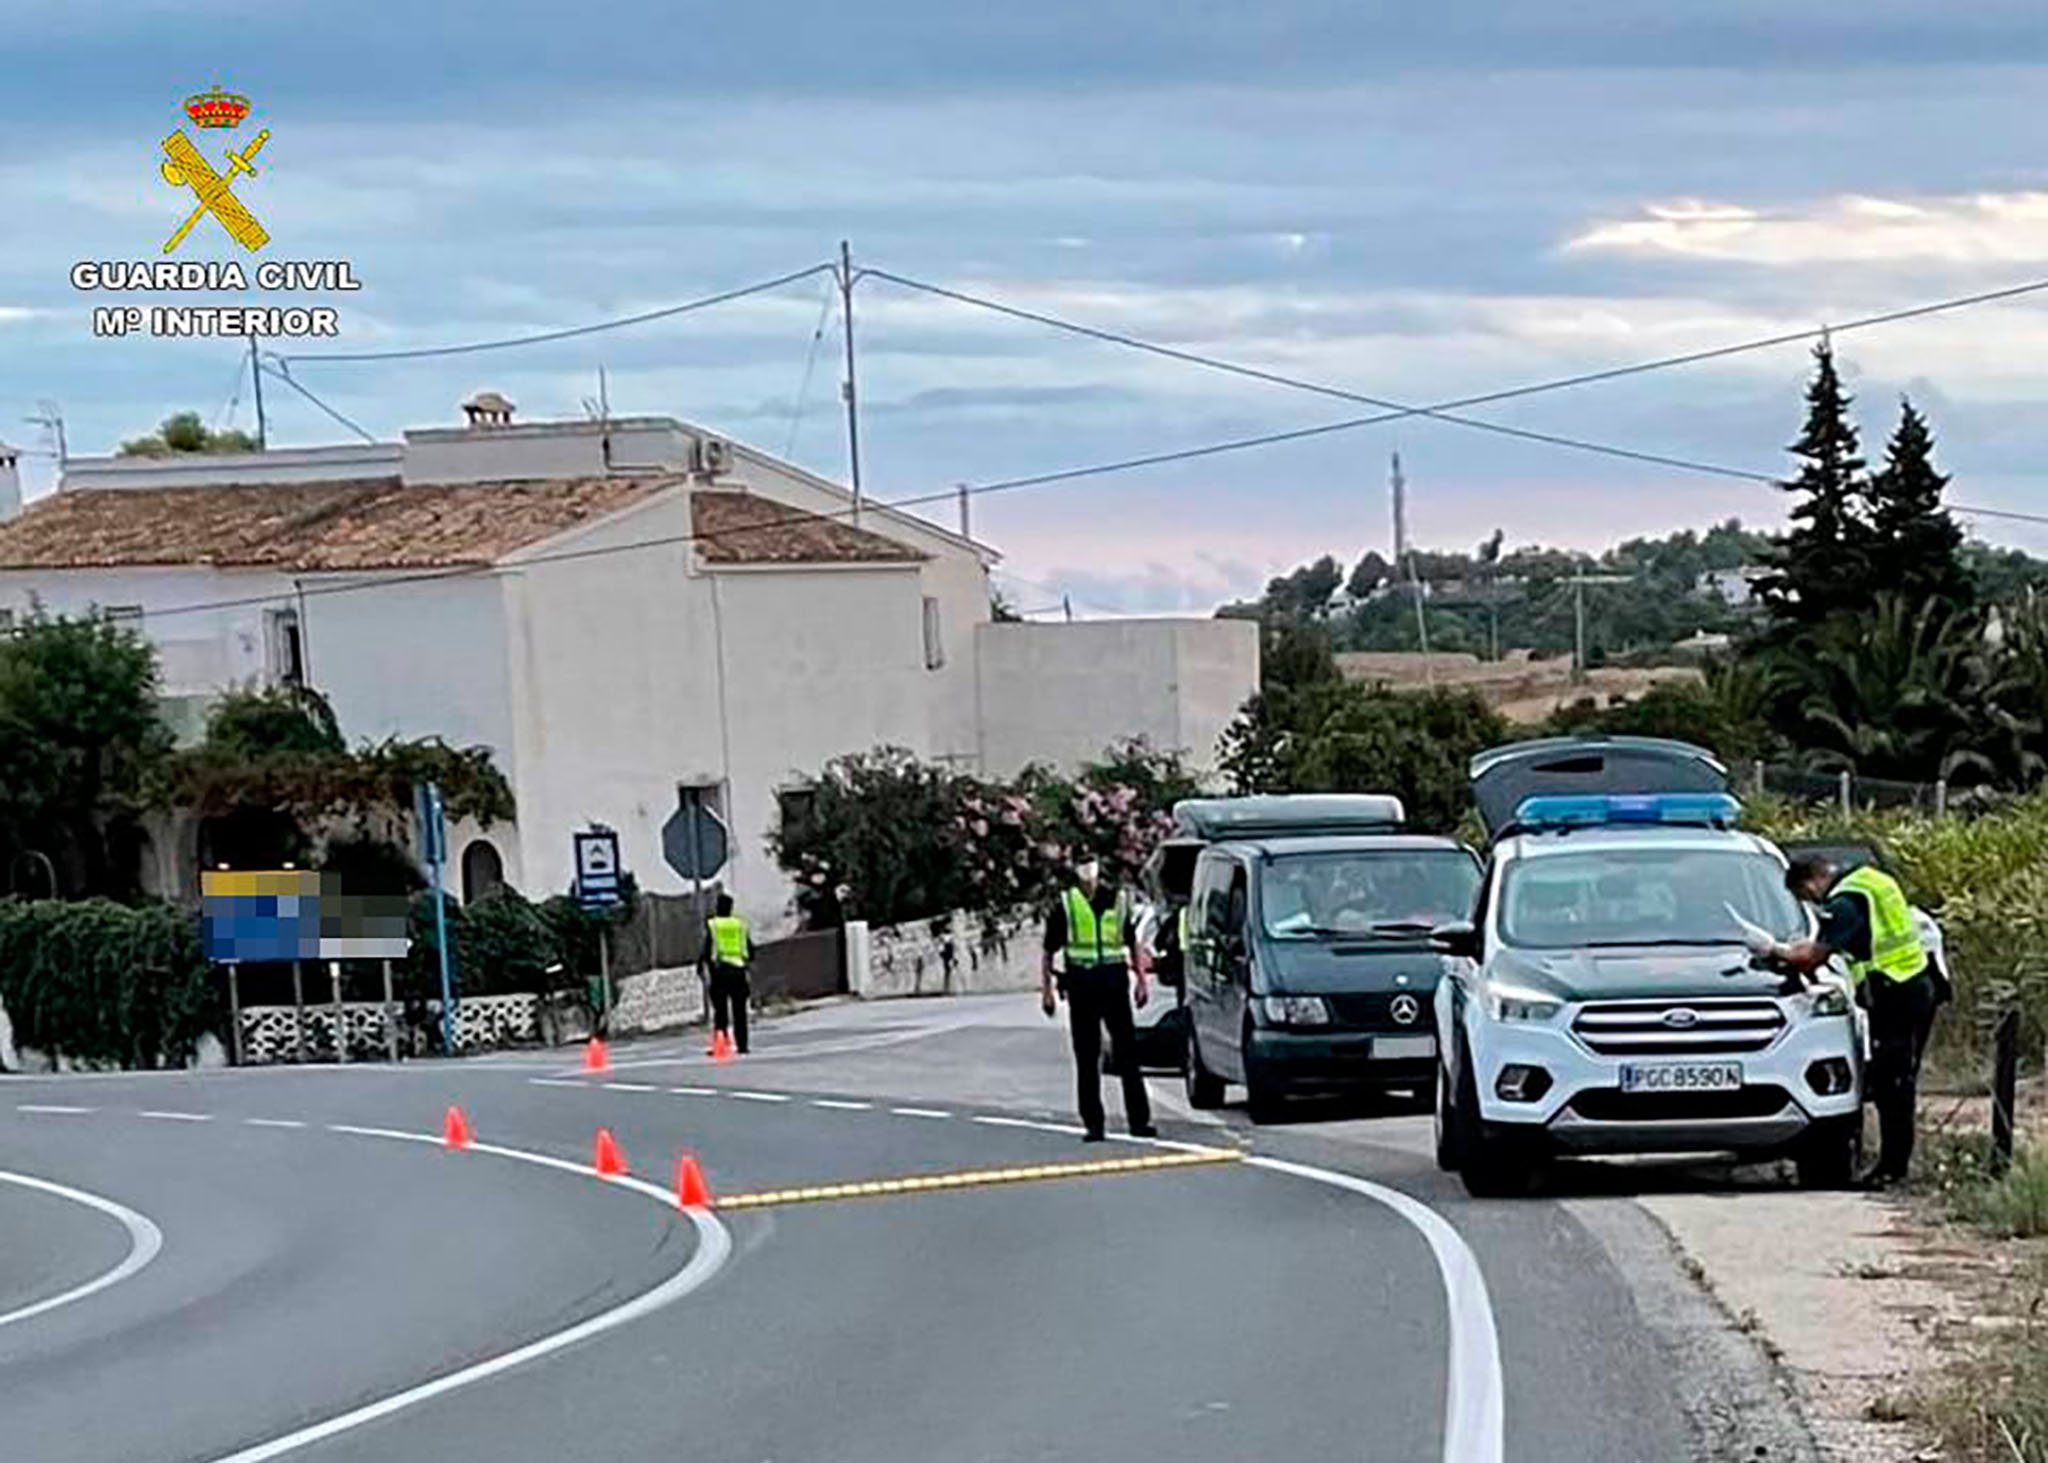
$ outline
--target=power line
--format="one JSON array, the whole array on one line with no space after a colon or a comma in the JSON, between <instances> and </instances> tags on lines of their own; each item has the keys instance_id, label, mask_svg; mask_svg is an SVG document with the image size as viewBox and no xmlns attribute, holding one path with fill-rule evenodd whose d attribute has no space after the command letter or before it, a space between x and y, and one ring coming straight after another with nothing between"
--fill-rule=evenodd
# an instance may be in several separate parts
<instances>
[{"instance_id":1,"label":"power line","mask_svg":"<svg viewBox=\"0 0 2048 1463\"><path fill-rule=\"evenodd\" d=\"M2041 524L2048 524L2048 514L2043 514L1978 507L1961 504L1947 504L1948 511L1969 516L1995 518Z\"/></svg>"},{"instance_id":2,"label":"power line","mask_svg":"<svg viewBox=\"0 0 2048 1463\"><path fill-rule=\"evenodd\" d=\"M811 388L818 354L830 316L836 289L829 284L822 294L818 319L810 342L800 386L794 404L783 453L785 459L792 458Z\"/></svg>"},{"instance_id":3,"label":"power line","mask_svg":"<svg viewBox=\"0 0 2048 1463\"><path fill-rule=\"evenodd\" d=\"M1423 407L1393 410L1297 429L1259 435L980 485L975 491L1001 491L1129 471L1336 434L1433 413L1441 413L1609 381L1868 328L2048 290L2048 278L2024 284L1861 318L1840 324L1758 338L1721 347L1671 356L1433 403ZM1757 473L1755 480L1776 483L1778 479Z\"/></svg>"},{"instance_id":4,"label":"power line","mask_svg":"<svg viewBox=\"0 0 2048 1463\"><path fill-rule=\"evenodd\" d=\"M1090 466L952 488L881 502L876 507L895 511L953 501L963 492L972 498L1317 437L1433 412L1524 396L1757 350L1833 333L1866 328L2048 289L2048 280L1857 319L1846 324L1764 338L1690 354L1551 380L1436 404L1426 408L1398 411ZM835 521L856 517L857 508L820 513L794 509L789 515L722 531L678 534L539 555L519 561L519 567L683 545L823 519ZM488 564L398 573L347 582L305 586L303 596L312 597L494 572L498 566ZM156 618L274 603L276 595L259 595L178 606L155 612ZM285 372L271 372L329 415L370 441L369 434L320 400ZM2048 516L1953 505L1953 511L1981 516L2048 522Z\"/></svg>"},{"instance_id":5,"label":"power line","mask_svg":"<svg viewBox=\"0 0 2048 1463\"><path fill-rule=\"evenodd\" d=\"M1073 334L1219 372L1454 425L1553 446L1734 479L1775 482L1769 474L1511 426L1429 407L1412 405L1169 346L876 269L865 273L908 288Z\"/></svg>"},{"instance_id":6,"label":"power line","mask_svg":"<svg viewBox=\"0 0 2048 1463\"><path fill-rule=\"evenodd\" d=\"M598 333L677 316L773 290L836 268L831 263L823 263L789 274L666 307L591 324L528 335L449 346L365 352L298 354L287 358L295 362L369 362L453 356L546 343Z\"/></svg>"},{"instance_id":7,"label":"power line","mask_svg":"<svg viewBox=\"0 0 2048 1463\"><path fill-rule=\"evenodd\" d=\"M290 375L287 363L282 357L274 357L279 364L275 368L259 366L260 372L284 383L333 420L359 436L365 441L375 444L377 439L360 425L328 404Z\"/></svg>"}]
</instances>

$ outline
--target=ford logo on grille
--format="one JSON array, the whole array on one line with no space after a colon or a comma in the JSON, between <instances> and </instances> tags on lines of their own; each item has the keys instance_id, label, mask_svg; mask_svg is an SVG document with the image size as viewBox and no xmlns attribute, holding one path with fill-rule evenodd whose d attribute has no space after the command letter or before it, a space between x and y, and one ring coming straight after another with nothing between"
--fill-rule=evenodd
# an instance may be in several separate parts
<instances>
[{"instance_id":1,"label":"ford logo on grille","mask_svg":"<svg viewBox=\"0 0 2048 1463\"><path fill-rule=\"evenodd\" d=\"M1699 1019L1698 1013L1691 1008L1674 1008L1663 1013L1662 1021L1666 1026L1679 1029L1688 1029L1694 1027Z\"/></svg>"},{"instance_id":2,"label":"ford logo on grille","mask_svg":"<svg viewBox=\"0 0 2048 1463\"><path fill-rule=\"evenodd\" d=\"M1404 993L1395 997L1389 1006L1390 1014L1395 1022L1405 1025L1412 1024L1418 1019L1420 1012L1420 1002L1412 995Z\"/></svg>"}]
</instances>

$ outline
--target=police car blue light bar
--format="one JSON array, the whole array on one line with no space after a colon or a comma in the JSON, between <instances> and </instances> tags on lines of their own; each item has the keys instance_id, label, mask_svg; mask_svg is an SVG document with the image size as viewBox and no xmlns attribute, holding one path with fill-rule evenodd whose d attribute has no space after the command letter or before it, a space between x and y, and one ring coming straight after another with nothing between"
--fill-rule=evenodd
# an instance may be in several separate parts
<instances>
[{"instance_id":1,"label":"police car blue light bar","mask_svg":"<svg viewBox=\"0 0 2048 1463\"><path fill-rule=\"evenodd\" d=\"M1728 827L1738 821L1742 806L1733 795L1718 793L1664 793L1656 794L1584 794L1531 796L1518 805L1514 823L1523 829L1542 830L1628 825L1655 825Z\"/></svg>"}]
</instances>

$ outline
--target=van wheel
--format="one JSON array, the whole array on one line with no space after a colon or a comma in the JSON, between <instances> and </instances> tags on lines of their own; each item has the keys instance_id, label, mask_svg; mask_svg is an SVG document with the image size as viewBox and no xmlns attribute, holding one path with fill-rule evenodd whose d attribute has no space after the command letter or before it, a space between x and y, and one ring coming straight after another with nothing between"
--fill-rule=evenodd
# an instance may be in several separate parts
<instances>
[{"instance_id":1,"label":"van wheel","mask_svg":"<svg viewBox=\"0 0 2048 1463\"><path fill-rule=\"evenodd\" d=\"M1460 1161L1460 1133L1447 1070L1440 1063L1437 1073L1434 1112L1435 1159L1438 1169L1445 1172L1457 1172Z\"/></svg>"},{"instance_id":2,"label":"van wheel","mask_svg":"<svg viewBox=\"0 0 2048 1463\"><path fill-rule=\"evenodd\" d=\"M1459 1175L1469 1195L1480 1198L1523 1197L1533 1189L1540 1167L1538 1154L1520 1135L1501 1133L1480 1116L1469 1049L1463 1053L1454 1100Z\"/></svg>"},{"instance_id":3,"label":"van wheel","mask_svg":"<svg viewBox=\"0 0 2048 1463\"><path fill-rule=\"evenodd\" d=\"M1187 1034L1183 1067L1185 1094L1189 1106L1197 1110L1213 1110L1221 1107L1225 1099L1225 1086L1223 1081L1209 1072L1203 1063L1198 1040L1191 1027Z\"/></svg>"},{"instance_id":4,"label":"van wheel","mask_svg":"<svg viewBox=\"0 0 2048 1463\"><path fill-rule=\"evenodd\" d=\"M1794 1154L1795 1168L1799 1187L1810 1190L1834 1190L1849 1188L1854 1181L1861 1153L1861 1124L1859 1115L1855 1118L1826 1120L1815 1124L1800 1140Z\"/></svg>"}]
</instances>

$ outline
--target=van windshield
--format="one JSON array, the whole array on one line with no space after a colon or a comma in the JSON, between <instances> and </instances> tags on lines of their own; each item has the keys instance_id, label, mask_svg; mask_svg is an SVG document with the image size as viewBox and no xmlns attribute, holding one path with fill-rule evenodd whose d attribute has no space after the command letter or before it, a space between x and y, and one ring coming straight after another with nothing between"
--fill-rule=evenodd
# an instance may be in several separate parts
<instances>
[{"instance_id":1,"label":"van windshield","mask_svg":"<svg viewBox=\"0 0 2048 1463\"><path fill-rule=\"evenodd\" d=\"M1470 917L1481 875L1474 859L1460 849L1414 850L1374 851L1349 850L1281 855L1270 860L1261 879L1261 915L1266 933L1276 939L1311 939L1337 936L1398 938L1419 936L1446 921Z\"/></svg>"},{"instance_id":2,"label":"van windshield","mask_svg":"<svg viewBox=\"0 0 2048 1463\"><path fill-rule=\"evenodd\" d=\"M1769 856L1738 850L1621 848L1556 854L1514 861L1506 870L1501 895L1501 936L1511 945L1547 949L1642 945L1712 945L1740 943L1744 935L1735 914L1785 940L1804 934L1804 920L1797 903L1783 885L1783 870Z\"/></svg>"}]
</instances>

